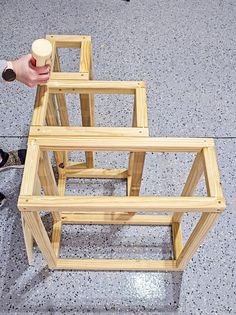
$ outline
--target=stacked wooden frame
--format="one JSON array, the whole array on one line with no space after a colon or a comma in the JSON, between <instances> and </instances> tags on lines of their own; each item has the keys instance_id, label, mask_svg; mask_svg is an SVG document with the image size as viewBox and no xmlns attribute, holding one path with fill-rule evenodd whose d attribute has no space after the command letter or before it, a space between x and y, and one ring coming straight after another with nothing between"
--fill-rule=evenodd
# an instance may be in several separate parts
<instances>
[{"instance_id":1,"label":"stacked wooden frame","mask_svg":"<svg viewBox=\"0 0 236 315\"><path fill-rule=\"evenodd\" d=\"M182 270L193 255L218 217L225 207L225 203L221 187L214 144L213 139L175 138L148 138L146 96L145 84L142 82L92 81L91 42L90 37L84 36L56 36L52 35L46 37L53 43L53 71L47 85L38 87L32 124L28 142L28 149L18 206L22 215L23 228L28 258L31 264L33 239L35 239L50 269L113 270ZM174 260L152 260L76 259L63 259L59 257L59 253L62 224L106 224L141 225L171 225L173 240ZM139 196L145 157L146 152L195 152L196 156L182 193L180 197L167 197ZM133 126L125 128L95 127L94 110L94 94L134 94ZM90 178L121 178L127 180L127 196L64 196L65 185L67 177ZM98 151L121 152L129 152L129 158L128 169L95 169L94 164L93 153ZM80 72L76 73L66 73L60 72L60 65L57 51L58 47L81 47ZM68 117L65 97L66 93L80 93L82 127L70 127ZM188 212L201 212L201 217L185 245L183 246L182 239L181 222L183 215ZM51 213L53 218L52 239L50 240L40 217L40 211L46 211ZM194 191L202 175L204 175L207 189L207 197L193 197ZM85 163L70 162L68 158L68 152L77 150L85 152L86 158ZM51 150L54 154L59 178L56 182L49 154ZM165 215L157 214L165 211L171 214ZM44 195L40 195L43 189Z\"/></svg>"}]
</instances>

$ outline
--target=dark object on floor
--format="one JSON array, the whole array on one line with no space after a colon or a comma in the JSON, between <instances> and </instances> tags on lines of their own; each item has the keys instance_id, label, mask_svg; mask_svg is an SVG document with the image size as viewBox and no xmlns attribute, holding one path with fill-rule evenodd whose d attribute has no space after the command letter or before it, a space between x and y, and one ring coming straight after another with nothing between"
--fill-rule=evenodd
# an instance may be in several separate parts
<instances>
[{"instance_id":1,"label":"dark object on floor","mask_svg":"<svg viewBox=\"0 0 236 315\"><path fill-rule=\"evenodd\" d=\"M0 163L0 171L5 170L9 168L21 168L24 166L26 154L26 150L24 149L19 150L15 151L10 151L9 153L5 152L1 149L0 150L0 154L2 158L2 160Z\"/></svg>"},{"instance_id":2,"label":"dark object on floor","mask_svg":"<svg viewBox=\"0 0 236 315\"><path fill-rule=\"evenodd\" d=\"M5 194L4 196L0 191L0 208L3 206L6 200Z\"/></svg>"}]
</instances>

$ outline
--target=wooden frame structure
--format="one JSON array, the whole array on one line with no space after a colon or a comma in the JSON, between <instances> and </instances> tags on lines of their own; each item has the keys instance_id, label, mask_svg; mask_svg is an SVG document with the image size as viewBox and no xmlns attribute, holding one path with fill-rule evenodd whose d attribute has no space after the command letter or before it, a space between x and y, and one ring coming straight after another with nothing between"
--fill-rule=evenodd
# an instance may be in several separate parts
<instances>
[{"instance_id":1,"label":"wooden frame structure","mask_svg":"<svg viewBox=\"0 0 236 315\"><path fill-rule=\"evenodd\" d=\"M190 259L219 215L225 207L225 203L221 188L213 139L175 138L149 138L148 126L145 82L105 81L93 81L92 66L92 51L91 38L87 36L48 35L47 39L51 41L53 47L52 64L52 71L48 83L42 86L38 86L29 138L27 155L18 206L21 212L24 237L29 264L32 260L33 240L34 238L50 268L55 269L118 270L182 270ZM171 225L173 240L174 259L166 261L136 260L64 259L59 258L60 241L62 224L110 224L145 225ZM167 197L139 196L145 157L146 152L196 152L196 157L180 197ZM132 127L96 127L94 113L94 94L130 94L134 96ZM68 177L83 178L108 178L125 179L127 183L127 194L123 197L79 197L65 196L65 185ZM98 151L120 152L129 152L129 160L127 169L97 169L94 164L94 153ZM78 72L61 72L58 48L80 48L80 68ZM70 126L69 121L65 93L76 93L80 95L82 126ZM185 212L201 211L201 217L184 247L182 243L181 220ZM40 214L42 210L52 213L52 236L50 240L41 219ZM207 190L207 197L192 197L193 193L202 174L204 174ZM87 160L83 163L69 161L69 151L83 151ZM58 181L56 181L48 151L53 151L58 174ZM168 215L157 215L161 212L168 212L173 213ZM155 216L148 212L156 212ZM137 212L146 212L141 215Z\"/></svg>"},{"instance_id":2,"label":"wooden frame structure","mask_svg":"<svg viewBox=\"0 0 236 315\"><path fill-rule=\"evenodd\" d=\"M38 137L30 136L26 163L18 205L24 219L50 268L57 269L104 270L165 270L173 271L182 270L198 248L211 227L225 207L225 203L222 192L220 182L213 139L177 138L159 138L103 136L87 136L82 132L71 135L71 131L64 131L63 135L51 134L46 137L43 130ZM126 196L122 197L102 196L60 196L47 151L57 152L75 150L94 152L99 151L122 151L137 154L149 152L196 152L196 156L182 193L181 197ZM148 225L168 225L172 227L174 259L165 261L143 260L116 260L86 259L59 259L61 225L68 224L115 224ZM181 220L184 213L197 211L201 213L200 219L185 245L182 244ZM41 210L51 212L54 218L52 240L50 241L39 214ZM202 174L204 174L207 190L207 197L192 197L193 192ZM129 164L128 171L131 177L127 177L127 186L136 187L132 179L135 173L136 165ZM169 212L173 215L149 215L148 212ZM40 195L41 188L44 190L45 196ZM145 215L136 213L145 211Z\"/></svg>"}]
</instances>

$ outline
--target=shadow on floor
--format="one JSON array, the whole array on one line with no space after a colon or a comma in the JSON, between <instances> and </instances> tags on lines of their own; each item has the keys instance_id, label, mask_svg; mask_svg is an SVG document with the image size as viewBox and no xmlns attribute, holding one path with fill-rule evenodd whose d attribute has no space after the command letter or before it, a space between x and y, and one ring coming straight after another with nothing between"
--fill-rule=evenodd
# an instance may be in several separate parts
<instances>
[{"instance_id":1,"label":"shadow on floor","mask_svg":"<svg viewBox=\"0 0 236 315\"><path fill-rule=\"evenodd\" d=\"M174 272L170 273L160 272L156 273L142 272L122 272L54 271L49 270L45 265L37 248L35 248L34 262L33 266L28 266L23 237L21 225L20 214L16 206L19 186L14 191L9 193L5 210L5 224L2 242L3 246L1 261L1 275L0 314L25 314L29 313L38 314L78 314L82 313L99 314L146 314L147 312L155 314L161 313L173 314L177 314L179 306L179 301L182 279L182 272ZM43 219L47 229L49 229L50 221L48 214ZM120 232L117 226L111 232ZM166 248L163 248L163 253L166 253Z\"/></svg>"}]
</instances>

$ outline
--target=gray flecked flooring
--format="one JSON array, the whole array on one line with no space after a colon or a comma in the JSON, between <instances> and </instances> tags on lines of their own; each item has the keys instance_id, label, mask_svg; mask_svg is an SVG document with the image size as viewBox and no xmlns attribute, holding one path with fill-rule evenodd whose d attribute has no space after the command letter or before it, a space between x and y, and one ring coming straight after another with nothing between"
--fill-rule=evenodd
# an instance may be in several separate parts
<instances>
[{"instance_id":1,"label":"gray flecked flooring","mask_svg":"<svg viewBox=\"0 0 236 315\"><path fill-rule=\"evenodd\" d=\"M149 123L151 136L186 136L215 137L222 184L228 207L184 272L170 273L49 271L36 247L33 266L28 266L24 247L20 217L16 204L23 170L12 170L0 173L0 189L9 199L0 213L0 314L142 314L187 315L209 314L220 315L236 314L236 291L235 282L236 244L235 240L236 204L235 182L236 160L236 87L235 58L236 4L233 0L197 1L132 0L128 2L118 0L4 1L0 2L0 59L12 59L29 52L33 40L48 34L83 34L92 36L95 78L107 80L145 80L147 84ZM63 229L62 256L101 257L168 259L172 257L171 242L168 228L154 228L111 226L84 226L72 227L68 225ZM25 146L33 107L35 91L16 83L1 86L0 111L0 137L1 147L6 150ZM178 195L184 182L192 160L192 156L150 155L146 159L142 193L165 195ZM110 98L99 96L96 100L96 118L99 126L126 125L131 124L130 97L115 97ZM88 187L95 193L109 195L125 194L124 183L115 181L81 181L79 193L88 194ZM113 156L97 154L97 163L108 162L113 165L125 162L125 158L118 154ZM76 125L80 120L75 97L69 96L71 121ZM71 51L64 51L62 58L66 70L71 59L76 66L77 54ZM67 194L78 194L78 183L70 179ZM188 233L196 218L188 216L184 222L184 230ZM202 193L204 188L200 185L197 193ZM46 215L43 219L47 226L49 220Z\"/></svg>"}]
</instances>

